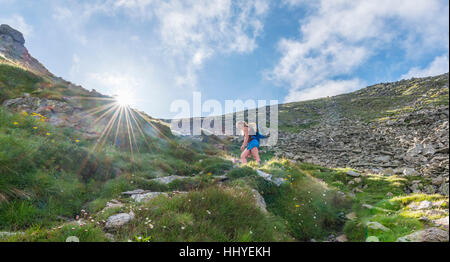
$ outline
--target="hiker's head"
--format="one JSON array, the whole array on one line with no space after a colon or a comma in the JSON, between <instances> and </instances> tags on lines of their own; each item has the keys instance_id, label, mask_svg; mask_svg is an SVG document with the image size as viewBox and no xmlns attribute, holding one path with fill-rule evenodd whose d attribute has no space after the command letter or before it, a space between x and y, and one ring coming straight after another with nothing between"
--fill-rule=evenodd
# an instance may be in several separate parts
<instances>
[{"instance_id":1,"label":"hiker's head","mask_svg":"<svg viewBox=\"0 0 450 262\"><path fill-rule=\"evenodd\" d=\"M238 121L236 124L236 128L240 130L242 130L245 128L243 127L248 127L248 126L247 122L243 121Z\"/></svg>"},{"instance_id":2,"label":"hiker's head","mask_svg":"<svg viewBox=\"0 0 450 262\"><path fill-rule=\"evenodd\" d=\"M248 125L245 121L238 121L236 124L237 132L238 130L241 132L238 132L242 135L244 135L244 128L249 126Z\"/></svg>"},{"instance_id":3,"label":"hiker's head","mask_svg":"<svg viewBox=\"0 0 450 262\"><path fill-rule=\"evenodd\" d=\"M241 134L245 133L244 132L244 128L247 127L249 128L248 131L250 135L254 135L255 134L257 129L256 124L257 123L248 123L244 121L238 121L236 124L236 128L241 131Z\"/></svg>"}]
</instances>

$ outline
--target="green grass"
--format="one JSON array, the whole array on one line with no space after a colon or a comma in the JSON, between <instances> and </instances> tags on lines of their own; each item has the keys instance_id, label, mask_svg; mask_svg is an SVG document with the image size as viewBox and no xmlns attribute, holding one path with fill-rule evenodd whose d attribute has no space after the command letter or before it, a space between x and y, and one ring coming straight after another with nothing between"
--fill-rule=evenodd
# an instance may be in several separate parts
<instances>
[{"instance_id":1,"label":"green grass","mask_svg":"<svg viewBox=\"0 0 450 262\"><path fill-rule=\"evenodd\" d=\"M84 226L80 226L75 224L67 224L59 228L45 229L38 226L34 226L29 228L22 234L18 234L13 236L2 238L0 236L0 242L65 242L70 237L77 237L80 242L108 242L109 240L105 235L101 228L93 225L94 224L88 224Z\"/></svg>"},{"instance_id":2,"label":"green grass","mask_svg":"<svg viewBox=\"0 0 450 262\"><path fill-rule=\"evenodd\" d=\"M309 174L324 181L329 185L334 185L342 191L347 193L354 192L353 206L350 211L354 212L357 218L346 222L343 230L350 241L364 241L369 236L376 236L381 242L391 242L395 241L400 237L410 234L424 228L428 225L420 219L425 216L429 219L436 219L442 217L423 212L409 211L407 205L413 202L420 202L424 200L433 201L439 201L447 199L447 202L444 201L440 209L444 209L448 203L448 199L443 196L437 195L416 194L406 195L403 190L408 183L413 180L421 180L423 184L430 183L420 177L409 177L387 176L370 174L359 178L361 183L348 184L353 178L345 174L346 169L330 169L308 164L299 164L300 169ZM391 230L387 232L380 230L375 230L367 227L367 222L378 222ZM369 205L374 207L370 209L362 205Z\"/></svg>"},{"instance_id":3,"label":"green grass","mask_svg":"<svg viewBox=\"0 0 450 262\"><path fill-rule=\"evenodd\" d=\"M176 175L191 176L201 171L219 173L222 168L229 167L229 162L216 158L211 159L207 156L202 156L205 160L203 164L198 166L194 164L201 150L172 141L170 146L154 151L143 152L133 157L129 153L116 147L106 146L99 151L92 151L93 142L83 140L74 130L56 128L31 116L20 113L10 113L0 108L0 230L22 230L34 225L49 226L56 221L58 216L73 218L86 204L96 211L109 199L120 196L121 192L138 188L157 191L184 190L200 187L201 183L189 180L163 185L149 180L158 176ZM164 143L155 139L159 144Z\"/></svg>"},{"instance_id":4,"label":"green grass","mask_svg":"<svg viewBox=\"0 0 450 262\"><path fill-rule=\"evenodd\" d=\"M267 162L260 169L271 174L275 177L283 178L287 181L279 187L272 183L267 181L256 175L254 170L248 166L231 170L227 175L231 178L230 184L238 186L249 185L259 191L264 198L269 212L285 220L287 229L294 238L301 241L308 241L312 239L321 240L326 239L329 234L339 232L342 228L345 222L342 215L347 210L351 208L351 201L344 196L338 195L335 187L330 187L325 183L309 175L301 170L294 164L286 160L273 159Z\"/></svg>"},{"instance_id":5,"label":"green grass","mask_svg":"<svg viewBox=\"0 0 450 262\"><path fill-rule=\"evenodd\" d=\"M10 98L14 98L23 94L24 93L31 93L39 87L39 83L43 83L43 79L27 71L20 68L4 64L0 64L0 103L3 103L3 101Z\"/></svg>"},{"instance_id":6,"label":"green grass","mask_svg":"<svg viewBox=\"0 0 450 262\"><path fill-rule=\"evenodd\" d=\"M149 202L135 208L136 219L124 228L118 231L116 236L123 241L133 240L135 236L151 237L152 241L240 241L278 241L291 239L286 233L282 222L278 219L264 215L255 205L253 197L248 188L230 187L231 188L209 187L199 191L193 191L186 195L176 195L171 198L161 196Z\"/></svg>"}]
</instances>

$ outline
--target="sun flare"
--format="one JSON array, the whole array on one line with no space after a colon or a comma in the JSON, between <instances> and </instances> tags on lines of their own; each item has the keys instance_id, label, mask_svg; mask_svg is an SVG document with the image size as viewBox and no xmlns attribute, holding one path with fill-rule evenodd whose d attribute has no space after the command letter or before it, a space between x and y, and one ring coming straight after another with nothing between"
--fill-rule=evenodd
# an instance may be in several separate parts
<instances>
[{"instance_id":1,"label":"sun flare","mask_svg":"<svg viewBox=\"0 0 450 262\"><path fill-rule=\"evenodd\" d=\"M123 92L124 93L117 94L115 97L116 103L123 107L132 105L133 99L131 95Z\"/></svg>"}]
</instances>

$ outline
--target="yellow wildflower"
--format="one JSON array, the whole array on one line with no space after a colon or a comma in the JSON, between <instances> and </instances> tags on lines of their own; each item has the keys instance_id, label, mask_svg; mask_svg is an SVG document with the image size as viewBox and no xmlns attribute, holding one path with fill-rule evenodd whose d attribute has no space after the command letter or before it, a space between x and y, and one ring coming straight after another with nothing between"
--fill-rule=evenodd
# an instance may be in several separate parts
<instances>
[{"instance_id":1,"label":"yellow wildflower","mask_svg":"<svg viewBox=\"0 0 450 262\"><path fill-rule=\"evenodd\" d=\"M49 136L52 134L48 132L47 131L46 135Z\"/></svg>"},{"instance_id":2,"label":"yellow wildflower","mask_svg":"<svg viewBox=\"0 0 450 262\"><path fill-rule=\"evenodd\" d=\"M28 113L25 111L24 111L21 113L25 116L28 116Z\"/></svg>"},{"instance_id":3,"label":"yellow wildflower","mask_svg":"<svg viewBox=\"0 0 450 262\"><path fill-rule=\"evenodd\" d=\"M297 208L299 208L301 206L297 204L296 207Z\"/></svg>"},{"instance_id":4,"label":"yellow wildflower","mask_svg":"<svg viewBox=\"0 0 450 262\"><path fill-rule=\"evenodd\" d=\"M211 176L213 174L210 172L206 175Z\"/></svg>"},{"instance_id":5,"label":"yellow wildflower","mask_svg":"<svg viewBox=\"0 0 450 262\"><path fill-rule=\"evenodd\" d=\"M81 141L77 139L76 138L75 142L78 143Z\"/></svg>"},{"instance_id":6,"label":"yellow wildflower","mask_svg":"<svg viewBox=\"0 0 450 262\"><path fill-rule=\"evenodd\" d=\"M36 126L34 126L33 129L35 129L35 130L39 128Z\"/></svg>"},{"instance_id":7,"label":"yellow wildflower","mask_svg":"<svg viewBox=\"0 0 450 262\"><path fill-rule=\"evenodd\" d=\"M13 122L13 125L18 125L20 123L16 122Z\"/></svg>"}]
</instances>

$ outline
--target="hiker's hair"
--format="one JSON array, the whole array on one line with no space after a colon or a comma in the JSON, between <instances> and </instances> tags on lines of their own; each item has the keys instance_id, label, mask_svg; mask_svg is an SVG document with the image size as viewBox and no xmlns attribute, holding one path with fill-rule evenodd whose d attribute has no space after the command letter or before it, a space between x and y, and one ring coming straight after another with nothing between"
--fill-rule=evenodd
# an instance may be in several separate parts
<instances>
[{"instance_id":1,"label":"hiker's hair","mask_svg":"<svg viewBox=\"0 0 450 262\"><path fill-rule=\"evenodd\" d=\"M248 125L246 121L239 121L236 123L236 127L239 129L243 129L243 127L248 127Z\"/></svg>"},{"instance_id":2,"label":"hiker's hair","mask_svg":"<svg viewBox=\"0 0 450 262\"><path fill-rule=\"evenodd\" d=\"M257 128L256 123L248 123L245 121L238 121L236 124L236 128L240 130L241 135L245 134L244 133L244 128L247 127L249 128L249 135L254 135L256 132Z\"/></svg>"}]
</instances>

